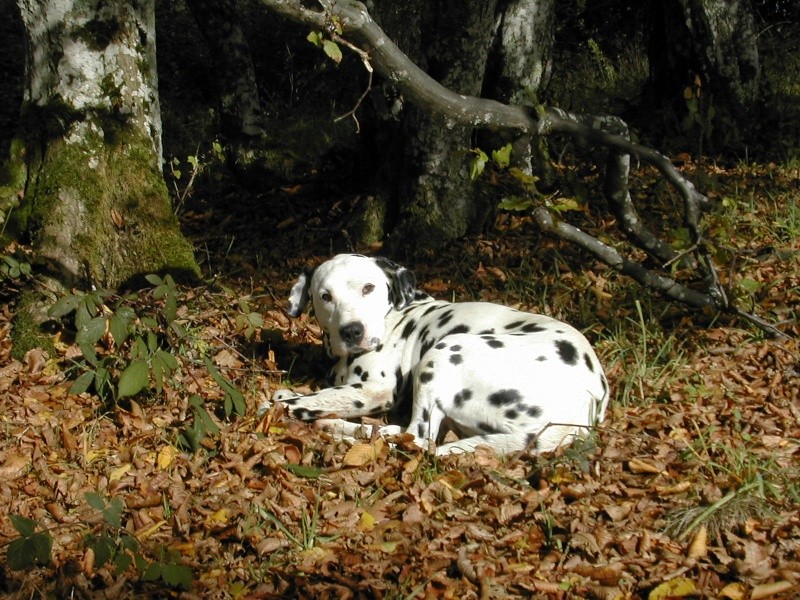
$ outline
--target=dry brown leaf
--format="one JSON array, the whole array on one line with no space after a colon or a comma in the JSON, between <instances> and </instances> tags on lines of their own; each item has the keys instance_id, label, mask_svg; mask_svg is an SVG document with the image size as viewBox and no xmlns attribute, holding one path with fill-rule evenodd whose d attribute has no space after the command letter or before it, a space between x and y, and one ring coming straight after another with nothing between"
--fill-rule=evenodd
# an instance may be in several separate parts
<instances>
[{"instance_id":1,"label":"dry brown leaf","mask_svg":"<svg viewBox=\"0 0 800 600\"><path fill-rule=\"evenodd\" d=\"M687 555L689 559L698 559L704 557L707 552L707 545L708 533L705 525L701 525L695 534L689 547Z\"/></svg>"},{"instance_id":2,"label":"dry brown leaf","mask_svg":"<svg viewBox=\"0 0 800 600\"><path fill-rule=\"evenodd\" d=\"M350 467L359 467L373 462L379 458L387 449L386 443L382 438L378 438L372 443L356 443L349 449L343 458L342 462L343 466Z\"/></svg>"},{"instance_id":3,"label":"dry brown leaf","mask_svg":"<svg viewBox=\"0 0 800 600\"><path fill-rule=\"evenodd\" d=\"M28 457L18 453L11 453L6 456L0 469L0 481L12 481L20 477L26 473L30 465L30 460Z\"/></svg>"}]
</instances>

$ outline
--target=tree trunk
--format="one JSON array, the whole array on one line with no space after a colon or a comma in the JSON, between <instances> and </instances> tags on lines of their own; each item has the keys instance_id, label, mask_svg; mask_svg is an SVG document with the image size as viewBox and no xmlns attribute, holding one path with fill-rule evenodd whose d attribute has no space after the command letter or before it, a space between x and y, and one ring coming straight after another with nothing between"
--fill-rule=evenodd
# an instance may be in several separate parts
<instances>
[{"instance_id":1,"label":"tree trunk","mask_svg":"<svg viewBox=\"0 0 800 600\"><path fill-rule=\"evenodd\" d=\"M309 169L309 158L301 159L295 150L270 138L268 125L262 110L250 47L245 37L239 15L240 8L235 0L186 0L188 5L211 52L218 94L221 131L225 142L224 146L229 164L238 175L242 176L262 189L270 186L270 182L280 182L293 179L299 173Z\"/></svg>"},{"instance_id":2,"label":"tree trunk","mask_svg":"<svg viewBox=\"0 0 800 600\"><path fill-rule=\"evenodd\" d=\"M426 110L407 104L403 115L402 134L403 152L399 171L393 179L394 198L399 206L398 224L387 240L389 253L420 254L433 251L447 241L463 235L473 224L476 213L474 187L469 176L469 150L473 145L472 128L454 125L446 119L430 116ZM391 31L392 37L406 41L404 50L417 59L425 70L443 85L465 95L479 95L482 89L486 63L494 29L496 2L483 0L441 0L433 3L425 3L420 11L408 11L418 15L419 22L405 21L400 25L404 29L421 31L421 35L406 36L404 31ZM416 39L419 43L418 48L408 48L408 41ZM377 9L380 15L389 8L380 2ZM384 18L390 28L393 21Z\"/></svg>"},{"instance_id":3,"label":"tree trunk","mask_svg":"<svg viewBox=\"0 0 800 600\"><path fill-rule=\"evenodd\" d=\"M552 72L551 58L554 41L555 4L553 0L507 0L500 8L495 39L495 47L491 54L482 96L493 98L505 103L533 108L539 104L539 90L548 83ZM545 140L540 138L531 142L515 144L512 162L529 174L537 174L544 182L552 182L555 178ZM512 139L486 141L491 147L501 146Z\"/></svg>"},{"instance_id":4,"label":"tree trunk","mask_svg":"<svg viewBox=\"0 0 800 600\"><path fill-rule=\"evenodd\" d=\"M26 81L17 146L15 173L25 172L24 200L14 214L21 231L27 233L34 247L39 283L49 290L60 287L120 287L148 273L168 271L191 279L200 275L189 243L181 234L161 172L161 127L155 56L154 0L102 3L85 0L17 0L26 30ZM30 314L35 321L43 315Z\"/></svg>"},{"instance_id":5,"label":"tree trunk","mask_svg":"<svg viewBox=\"0 0 800 600\"><path fill-rule=\"evenodd\" d=\"M652 89L657 100L682 107L678 114L688 112L694 123L708 137L723 142L737 132L741 136L746 132L742 129L752 121L753 109L758 99L761 72L757 41L757 33L751 5L747 0L675 0L665 3L654 3L654 24L650 45L650 62ZM684 119L684 129L693 124Z\"/></svg>"}]
</instances>

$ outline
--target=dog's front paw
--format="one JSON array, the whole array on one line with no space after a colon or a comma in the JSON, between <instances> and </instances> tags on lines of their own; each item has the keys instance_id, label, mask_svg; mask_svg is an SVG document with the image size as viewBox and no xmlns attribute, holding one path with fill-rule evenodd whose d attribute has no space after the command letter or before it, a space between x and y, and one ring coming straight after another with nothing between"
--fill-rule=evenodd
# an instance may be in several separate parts
<instances>
[{"instance_id":1,"label":"dog's front paw","mask_svg":"<svg viewBox=\"0 0 800 600\"><path fill-rule=\"evenodd\" d=\"M278 402L285 401L290 399L300 397L297 393L287 389L279 389L274 392L272 396L272 402Z\"/></svg>"},{"instance_id":2,"label":"dog's front paw","mask_svg":"<svg viewBox=\"0 0 800 600\"><path fill-rule=\"evenodd\" d=\"M260 418L264 416L272 407L277 402L282 402L300 396L296 393L287 389L279 389L274 392L271 399L266 399L260 403L257 409L257 416Z\"/></svg>"}]
</instances>

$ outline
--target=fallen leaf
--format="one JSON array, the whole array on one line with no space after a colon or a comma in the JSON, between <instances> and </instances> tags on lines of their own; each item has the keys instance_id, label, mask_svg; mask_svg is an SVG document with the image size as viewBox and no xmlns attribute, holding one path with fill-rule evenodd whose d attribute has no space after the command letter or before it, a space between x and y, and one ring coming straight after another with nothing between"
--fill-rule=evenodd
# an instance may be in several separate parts
<instances>
[{"instance_id":1,"label":"fallen leaf","mask_svg":"<svg viewBox=\"0 0 800 600\"><path fill-rule=\"evenodd\" d=\"M127 463L117 468L113 469L109 475L109 481L115 481L120 479L123 477L132 469L133 465L131 463Z\"/></svg>"},{"instance_id":2,"label":"fallen leaf","mask_svg":"<svg viewBox=\"0 0 800 600\"><path fill-rule=\"evenodd\" d=\"M11 481L16 479L23 475L28 470L30 462L27 457L17 453L13 453L8 455L0 468L0 481Z\"/></svg>"},{"instance_id":3,"label":"fallen leaf","mask_svg":"<svg viewBox=\"0 0 800 600\"><path fill-rule=\"evenodd\" d=\"M720 598L726 598L730 600L744 600L746 597L746 589L744 585L740 583L732 583L725 586L718 594Z\"/></svg>"},{"instance_id":4,"label":"fallen leaf","mask_svg":"<svg viewBox=\"0 0 800 600\"><path fill-rule=\"evenodd\" d=\"M648 600L663 600L674 597L683 597L695 594L697 589L693 581L687 578L679 577L660 584L649 593Z\"/></svg>"},{"instance_id":5,"label":"fallen leaf","mask_svg":"<svg viewBox=\"0 0 800 600\"><path fill-rule=\"evenodd\" d=\"M174 459L179 453L179 452L174 446L168 445L163 447L162 447L157 456L157 464L158 468L165 470L170 467Z\"/></svg>"},{"instance_id":6,"label":"fallen leaf","mask_svg":"<svg viewBox=\"0 0 800 600\"><path fill-rule=\"evenodd\" d=\"M704 557L707 552L707 539L708 535L706 526L702 525L695 534L688 550L688 557L692 559L696 559Z\"/></svg>"},{"instance_id":7,"label":"fallen leaf","mask_svg":"<svg viewBox=\"0 0 800 600\"><path fill-rule=\"evenodd\" d=\"M381 438L377 438L374 443L358 443L353 445L347 452L343 458L342 462L343 466L352 467L362 466L375 461L386 449L386 442Z\"/></svg>"}]
</instances>

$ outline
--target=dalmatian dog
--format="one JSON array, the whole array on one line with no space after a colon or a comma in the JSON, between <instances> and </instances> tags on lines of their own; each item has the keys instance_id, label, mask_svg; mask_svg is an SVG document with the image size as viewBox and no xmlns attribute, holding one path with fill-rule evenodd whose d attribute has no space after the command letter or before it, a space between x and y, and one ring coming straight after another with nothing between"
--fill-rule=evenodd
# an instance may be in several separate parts
<instances>
[{"instance_id":1,"label":"dalmatian dog","mask_svg":"<svg viewBox=\"0 0 800 600\"><path fill-rule=\"evenodd\" d=\"M384 258L342 253L301 275L291 290L288 313L297 318L309 302L323 332L324 348L331 357L339 359L329 375L330 387L300 397L288 390L278 390L273 397L296 419L319 421L319 426L344 436L367 437L372 433L345 419L389 413L407 426L382 426L377 433L389 435L405 431L413 435L416 444L428 450L450 428L462 439L436 446L436 455L467 452L485 444L501 454L530 448L540 452L552 450L583 434L603 419L610 392L601 364L586 338L573 327L552 318L485 302L452 303L436 300L417 289L414 273Z\"/></svg>"}]
</instances>

